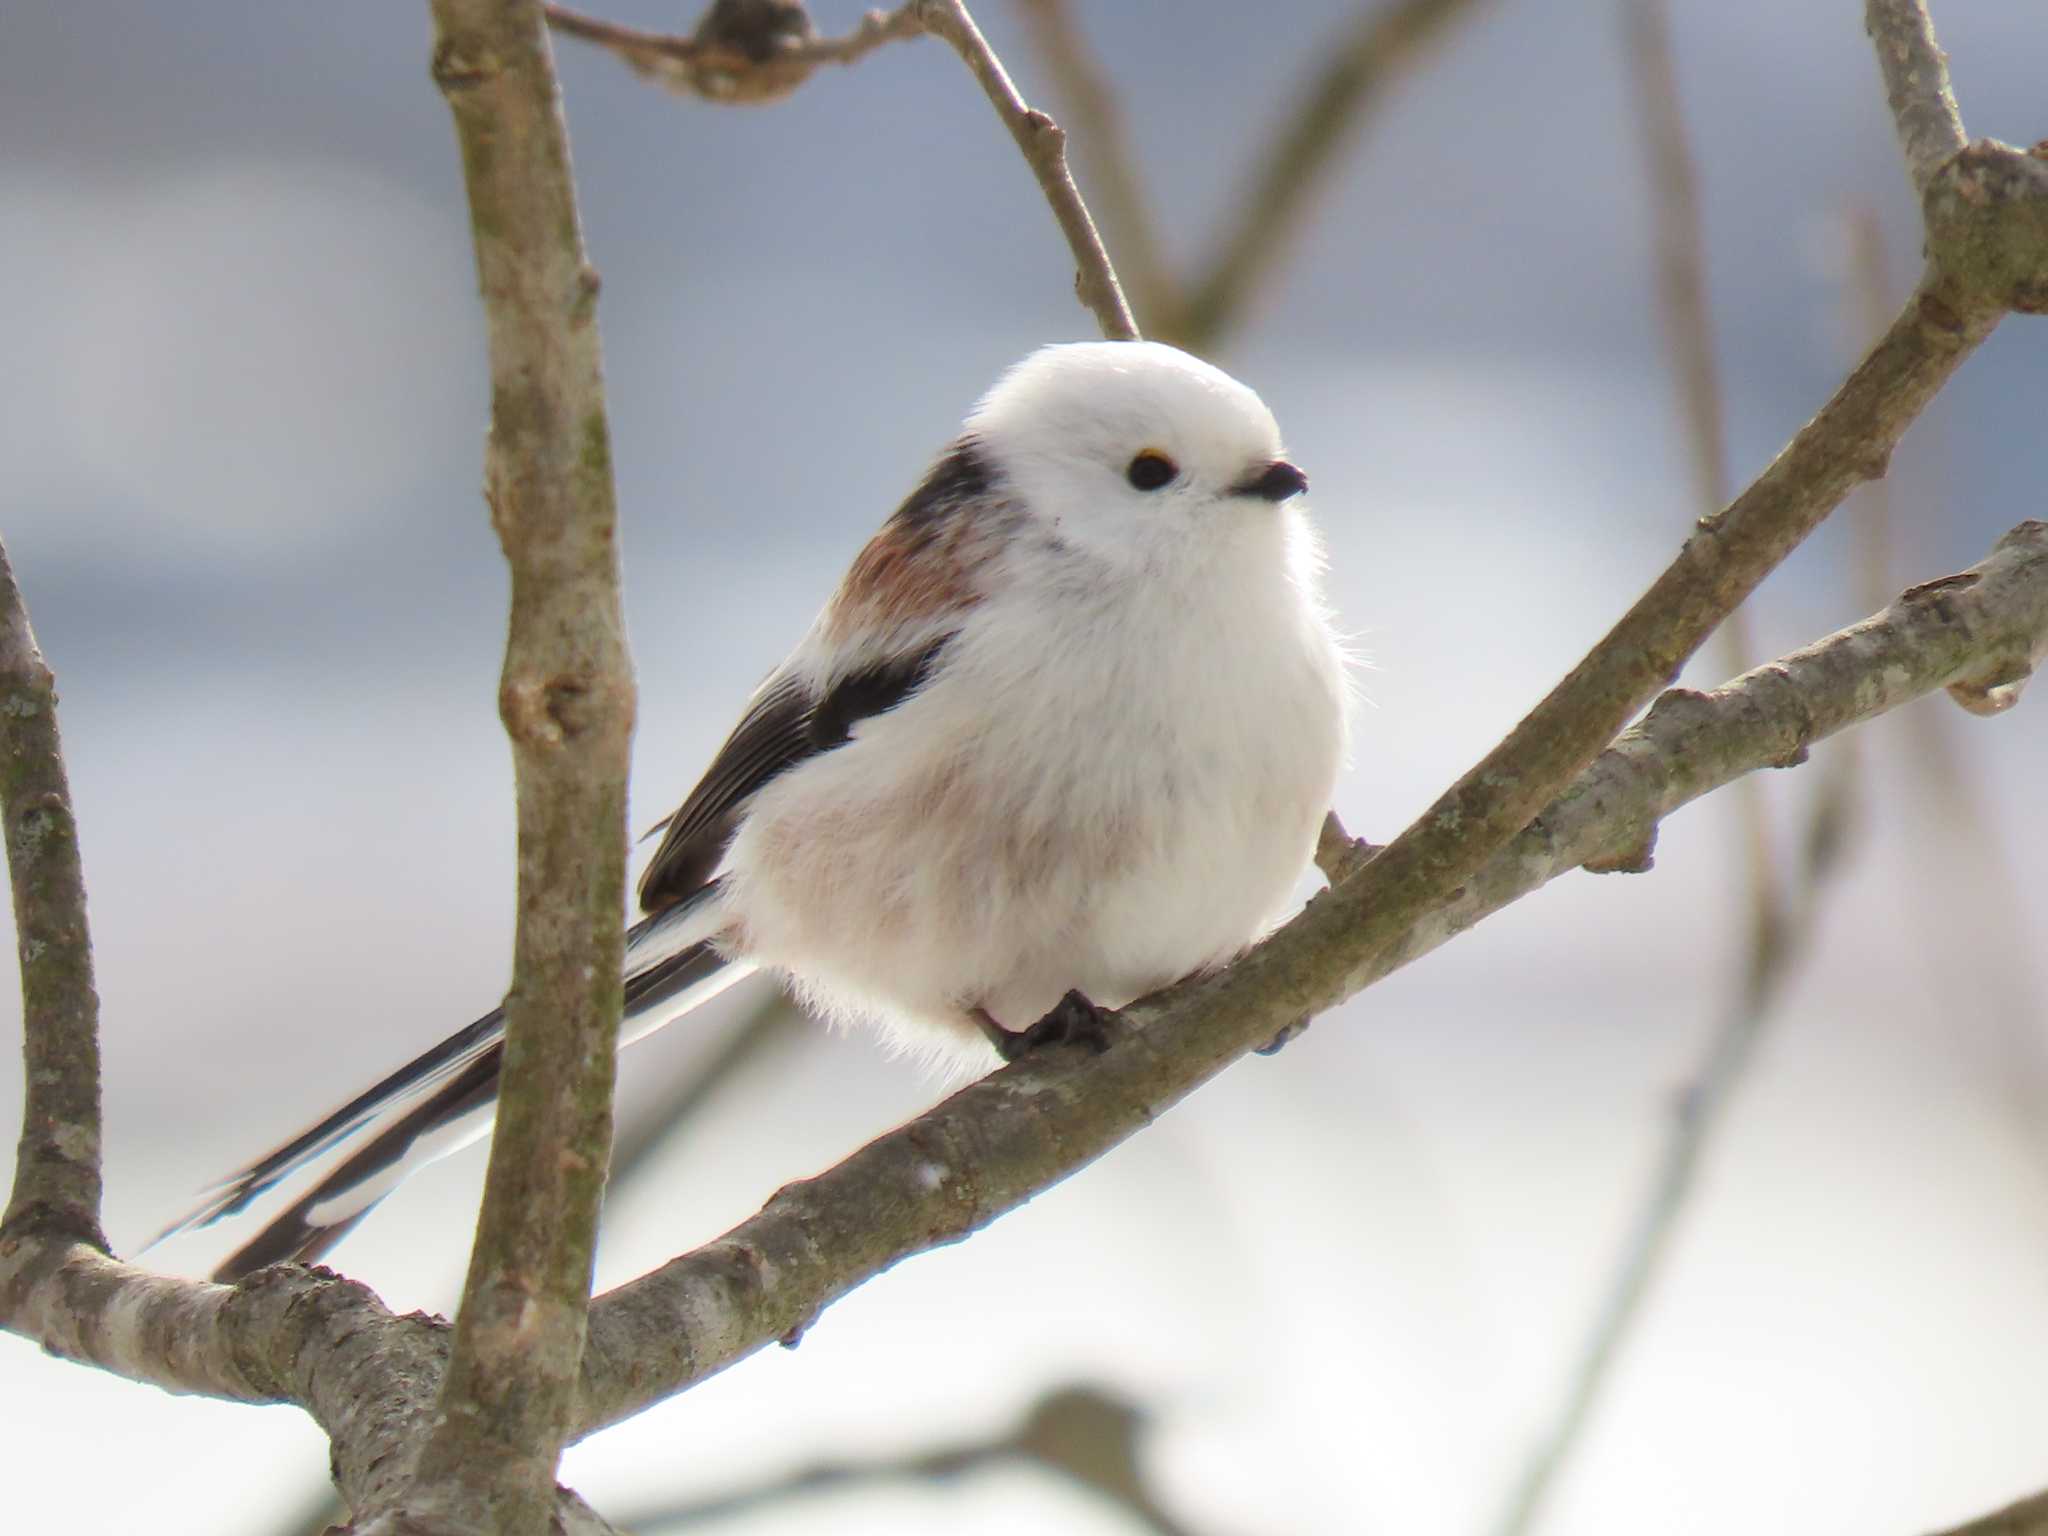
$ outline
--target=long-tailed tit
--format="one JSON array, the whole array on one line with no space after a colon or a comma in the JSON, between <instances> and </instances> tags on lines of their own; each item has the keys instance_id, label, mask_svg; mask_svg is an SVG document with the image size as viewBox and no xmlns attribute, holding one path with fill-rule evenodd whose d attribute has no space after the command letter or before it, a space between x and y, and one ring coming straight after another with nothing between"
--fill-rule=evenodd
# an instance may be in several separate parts
<instances>
[{"instance_id":1,"label":"long-tailed tit","mask_svg":"<svg viewBox=\"0 0 2048 1536\"><path fill-rule=\"evenodd\" d=\"M795 651L758 690L701 781L663 826L625 947L625 1040L652 1032L758 967L782 973L814 1010L873 1021L911 1050L982 1063L1098 1024L1097 1015L1193 972L1224 965L1276 920L1308 862L1345 748L1345 663L1319 598L1320 548L1295 499L1307 486L1258 395L1217 369L1163 344L1118 342L1047 346L1013 368L979 403L921 483L866 546ZM228 1215L349 1140L368 1139L219 1268L221 1278L324 1253L411 1169L483 1133L496 1098L503 1024L496 1009L220 1185L173 1232Z\"/></svg>"}]
</instances>

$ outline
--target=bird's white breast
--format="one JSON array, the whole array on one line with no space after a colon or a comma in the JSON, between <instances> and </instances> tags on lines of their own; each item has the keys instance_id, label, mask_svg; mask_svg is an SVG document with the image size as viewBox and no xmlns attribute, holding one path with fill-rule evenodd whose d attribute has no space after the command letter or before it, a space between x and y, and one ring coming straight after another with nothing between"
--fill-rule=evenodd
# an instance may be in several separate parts
<instances>
[{"instance_id":1,"label":"bird's white breast","mask_svg":"<svg viewBox=\"0 0 2048 1536\"><path fill-rule=\"evenodd\" d=\"M1308 860L1344 752L1342 660L1310 590L1312 551L1286 543L1310 537L1292 514L1260 506L1273 538L1251 540L1247 559L1214 558L1077 583L1054 605L1027 599L1020 583L972 610L927 687L896 710L861 722L851 742L764 789L728 857L730 896L751 953L791 970L812 1001L842 1013L877 1015L916 1048L963 1046L976 1064L988 1058L966 1012L980 1006L1010 1029L1027 1027L1071 987L1114 1007L1196 969L1225 962L1276 918Z\"/></svg>"}]
</instances>

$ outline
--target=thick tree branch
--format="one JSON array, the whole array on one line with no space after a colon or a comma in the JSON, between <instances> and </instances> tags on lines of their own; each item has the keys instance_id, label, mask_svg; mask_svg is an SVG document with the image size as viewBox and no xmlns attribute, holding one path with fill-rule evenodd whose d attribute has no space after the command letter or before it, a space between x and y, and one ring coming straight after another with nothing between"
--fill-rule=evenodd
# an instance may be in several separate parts
<instances>
[{"instance_id":1,"label":"thick tree branch","mask_svg":"<svg viewBox=\"0 0 2048 1536\"><path fill-rule=\"evenodd\" d=\"M12 1192L0 1233L34 1232L74 1238L104 1252L107 1245L99 1224L102 1188L98 1011L79 844L57 722L55 681L40 651L6 552L0 546L0 824L4 824L23 1003L24 1111Z\"/></svg>"},{"instance_id":2,"label":"thick tree branch","mask_svg":"<svg viewBox=\"0 0 2048 1536\"><path fill-rule=\"evenodd\" d=\"M781 99L809 79L821 65L850 65L891 41L907 40L925 35L916 0L888 12L868 11L854 31L841 38L818 37L803 6L769 0L722 0L711 7L691 36L649 33L552 4L545 6L546 19L556 32L604 47L637 73L679 93L721 103L764 103Z\"/></svg>"},{"instance_id":3,"label":"thick tree branch","mask_svg":"<svg viewBox=\"0 0 2048 1536\"><path fill-rule=\"evenodd\" d=\"M1362 952L1342 940L1357 929L1351 902L1388 854L1384 852L1222 976L1181 985L1127 1010L1105 1053L1044 1052L980 1081L816 1178L786 1187L761 1212L718 1240L602 1297L593 1307L578 1435L627 1417L775 1340L795 1337L833 1300L903 1258L963 1238L1135 1133L1233 1057L1269 1038L1329 989L1332 970L1354 991L1425 953L1571 867L1645 868L1658 820L1693 799L1755 768L1800 762L1810 743L1960 679L2005 674L2048 650L2048 523L2030 522L2013 531L1972 571L1915 588L1878 616L1708 694L1673 691L1441 905L1404 912L1390 940Z\"/></svg>"},{"instance_id":4,"label":"thick tree branch","mask_svg":"<svg viewBox=\"0 0 2048 1536\"><path fill-rule=\"evenodd\" d=\"M1174 1024L1227 1002L1229 975L1210 982L1140 1007L1103 1057L1052 1055L1004 1069L818 1178L783 1190L762 1213L716 1242L604 1297L594 1311L575 1432L585 1434L636 1411L808 1322L830 1301L896 1260L958 1237L1027 1199L1136 1129L1192 1086L1170 1035ZM1659 819L1746 771L1799 761L1811 743L1957 681L2015 675L2048 654L2048 523L2021 524L1973 571L1915 587L1884 613L1709 694L1671 692L1450 902L1412 922L1363 979L1376 980L1572 867L1645 868ZM403 1451L446 1357L445 1329L422 1318L392 1319L364 1289L321 1270L269 1270L234 1289L152 1276L74 1244L27 1235L0 1242L0 1322L55 1352L176 1391L305 1404L335 1437L342 1488L358 1509L388 1500L405 1472ZM348 1424L350 1403L379 1418L374 1430Z\"/></svg>"},{"instance_id":5,"label":"thick tree branch","mask_svg":"<svg viewBox=\"0 0 2048 1536\"><path fill-rule=\"evenodd\" d=\"M1354 129L1425 50L1473 8L1474 0L1368 0L1335 46L1324 51L1320 74L1299 93L1295 113L1250 176L1233 222L1199 278L1190 283L1178 330L1160 337L1201 352L1215 345L1279 262Z\"/></svg>"},{"instance_id":6,"label":"thick tree branch","mask_svg":"<svg viewBox=\"0 0 2048 1536\"><path fill-rule=\"evenodd\" d=\"M37 1236L0 1239L0 1318L10 1330L36 1340L48 1352L174 1392L250 1402L292 1401L305 1408L331 1437L336 1484L356 1509L388 1507L399 1499L411 1468L411 1454L431 1425L433 1397L447 1358L447 1329L421 1317L394 1318L365 1287L322 1269L277 1266L234 1288L156 1275L111 1259L84 1244Z\"/></svg>"},{"instance_id":7,"label":"thick tree branch","mask_svg":"<svg viewBox=\"0 0 2048 1536\"><path fill-rule=\"evenodd\" d=\"M434 75L449 103L460 145L489 344L492 402L485 495L512 574L511 616L499 701L518 780L518 914L501 1092L482 1210L436 1424L421 1453L414 1507L492 1533L540 1530L556 1507L554 1476L579 1368L597 1221L609 1152L623 941L626 779L634 700L623 635L613 487L595 313L597 279L584 260L568 147L545 26L537 0L434 0Z\"/></svg>"},{"instance_id":8,"label":"thick tree branch","mask_svg":"<svg viewBox=\"0 0 2048 1536\"><path fill-rule=\"evenodd\" d=\"M1925 197L1941 167L1967 143L1943 54L1938 44L1924 0L1866 0L1866 29L1876 51L1907 169L1916 190Z\"/></svg>"},{"instance_id":9,"label":"thick tree branch","mask_svg":"<svg viewBox=\"0 0 2048 1536\"><path fill-rule=\"evenodd\" d=\"M988 1077L814 1181L791 1186L730 1235L604 1297L595 1309L576 1428L580 1436L637 1410L794 1328L881 1267L982 1225L1092 1157L1174 1097L1174 1054L1151 1049L1150 1027L1170 1028L1160 999L1100 1057L1052 1053ZM1798 762L1810 744L1959 680L2007 674L2048 655L2048 522L2017 527L1973 570L1915 587L1883 613L1708 694L1672 691L1449 903L1409 924L1369 981L1439 946L1494 911L1578 865L1644 868L1659 819L1747 771ZM334 1430L354 1400L410 1424L406 1391L430 1392L447 1352L447 1328L422 1317L392 1318L365 1288L320 1269L269 1269L233 1288L156 1276L75 1243L28 1234L0 1241L0 1323L55 1353L171 1390L248 1401L298 1401ZM369 1487L348 1459L389 1460L394 1444L355 1437L342 1446L343 1489L360 1508ZM1035 1152L1036 1179L1012 1177L1004 1156L1014 1144ZM860 1253L834 1254L835 1227L865 1232ZM372 1377L344 1383L357 1350ZM1136 1081L1146 1097L1119 1095L1115 1086ZM1215 980L1177 993L1216 992Z\"/></svg>"},{"instance_id":10,"label":"thick tree branch","mask_svg":"<svg viewBox=\"0 0 2048 1536\"><path fill-rule=\"evenodd\" d=\"M1064 133L1047 114L1028 107L961 0L920 0L918 12L926 29L952 46L970 69L1029 165L1059 224L1076 262L1075 290L1080 302L1094 315L1104 336L1113 340L1136 339L1139 334L1102 241L1066 164Z\"/></svg>"}]
</instances>

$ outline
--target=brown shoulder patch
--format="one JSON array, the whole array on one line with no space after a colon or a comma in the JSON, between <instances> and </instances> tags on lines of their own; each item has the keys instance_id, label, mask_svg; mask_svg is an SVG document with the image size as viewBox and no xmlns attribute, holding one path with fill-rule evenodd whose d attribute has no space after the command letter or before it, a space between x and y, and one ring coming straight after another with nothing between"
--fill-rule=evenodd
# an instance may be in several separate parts
<instances>
[{"instance_id":1,"label":"brown shoulder patch","mask_svg":"<svg viewBox=\"0 0 2048 1536\"><path fill-rule=\"evenodd\" d=\"M884 631L972 607L982 596L978 576L979 560L996 536L1001 523L992 513L999 493L996 477L972 438L960 440L934 463L921 483L860 552L828 606L824 624L826 636L838 642L862 632Z\"/></svg>"}]
</instances>

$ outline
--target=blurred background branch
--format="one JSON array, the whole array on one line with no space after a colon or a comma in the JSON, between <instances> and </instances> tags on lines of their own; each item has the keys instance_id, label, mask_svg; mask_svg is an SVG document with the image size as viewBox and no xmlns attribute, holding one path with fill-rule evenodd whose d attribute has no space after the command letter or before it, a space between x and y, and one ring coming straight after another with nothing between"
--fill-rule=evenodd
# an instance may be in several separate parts
<instances>
[{"instance_id":1,"label":"blurred background branch","mask_svg":"<svg viewBox=\"0 0 2048 1536\"><path fill-rule=\"evenodd\" d=\"M1814 808L1790 906L1781 899L1762 780L1751 776L1731 788L1731 812L1739 829L1746 923L1738 976L1700 1065L1680 1094L1661 1153L1556 1403L1546 1410L1497 1530L1504 1536L1524 1536L1537 1525L1553 1484L1574 1452L1652 1286L1665 1263L1700 1166L1775 1002L1802 957L1818 894L1840 851L1854 758L1831 752ZM1708 246L1700 208L1699 175L1687 135L1665 0L1623 0L1619 14L1653 221L1655 290L1691 473L1695 518L1712 517L1729 500L1725 413L1706 276ZM1736 608L1719 630L1719 655L1731 674L1748 668L1755 653L1745 606Z\"/></svg>"},{"instance_id":2,"label":"blurred background branch","mask_svg":"<svg viewBox=\"0 0 2048 1536\"><path fill-rule=\"evenodd\" d=\"M1459 23L1480 10L1479 0L1367 0L1333 41L1314 50L1303 86L1290 94L1295 105L1251 168L1206 261L1184 282L1175 277L1155 233L1112 85L1084 42L1068 0L1018 0L1057 91L1086 130L1080 156L1099 182L1111 245L1125 253L1140 322L1149 335L1201 353L1214 352L1241 323L1261 292L1271 286L1319 198L1327 195L1335 167L1373 111Z\"/></svg>"},{"instance_id":3,"label":"blurred background branch","mask_svg":"<svg viewBox=\"0 0 2048 1536\"><path fill-rule=\"evenodd\" d=\"M622 1523L645 1536L718 1524L798 1499L899 1481L948 1480L997 1466L1036 1466L1090 1492L1128 1518L1132 1528L1165 1536L1196 1536L1196 1530L1171 1516L1153 1496L1144 1477L1140 1452L1147 1416L1133 1404L1096 1386L1073 1384L1047 1390L1008 1433L908 1455L862 1462L829 1462L802 1469L760 1485L711 1498L645 1506L627 1511Z\"/></svg>"},{"instance_id":4,"label":"blurred background branch","mask_svg":"<svg viewBox=\"0 0 2048 1536\"><path fill-rule=\"evenodd\" d=\"M1188 288L1179 333L1163 337L1199 351L1214 346L1283 259L1357 127L1441 37L1476 8L1476 0L1389 0L1361 7L1344 32L1316 55L1322 62L1298 96L1299 106L1247 179L1248 190L1234 218Z\"/></svg>"},{"instance_id":5,"label":"blurred background branch","mask_svg":"<svg viewBox=\"0 0 2048 1536\"><path fill-rule=\"evenodd\" d=\"M949 44L968 66L1031 169L1065 237L1076 266L1075 291L1081 303L1094 315L1104 337L1113 340L1134 339L1140 334L1095 223L1073 179L1067 163L1064 132L1044 113L1030 108L961 0L921 0L919 14L926 29Z\"/></svg>"},{"instance_id":6,"label":"blurred background branch","mask_svg":"<svg viewBox=\"0 0 2048 1536\"><path fill-rule=\"evenodd\" d=\"M1137 168L1136 155L1114 84L1082 37L1070 0L1018 0L1017 7L1072 126L1084 175L1095 184L1095 205L1100 209L1106 242L1117 252L1125 286L1140 327L1156 339L1172 339L1181 325L1182 293L1160 239Z\"/></svg>"},{"instance_id":7,"label":"blurred background branch","mask_svg":"<svg viewBox=\"0 0 2048 1536\"><path fill-rule=\"evenodd\" d=\"M591 1359L632 1362L632 1371L586 1374L577 1434L591 1434L814 1322L823 1309L884 1268L975 1231L1125 1139L1196 1084L1205 1033L1227 1031L1225 1047L1249 1050L1293 1022L1294 993L1261 993L1258 959L1301 939L1303 921L1330 920L1388 858L1383 850L1343 887L1326 894L1220 978L1184 983L1132 1006L1105 1052L1083 1060L1030 1056L983 1079L812 1179L784 1188L756 1215L714 1241L598 1298L591 1311ZM1801 763L1814 742L1960 679L1998 674L2048 647L2048 523L2029 521L2010 531L1978 567L1910 590L1886 611L1706 694L1672 690L1444 902L1407 914L1393 940L1348 961L1341 985L1364 988L1563 871L1649 843L1660 820L1681 805L1760 767ZM1157 1023L1187 1054L1154 1049L1146 1035Z\"/></svg>"}]
</instances>

